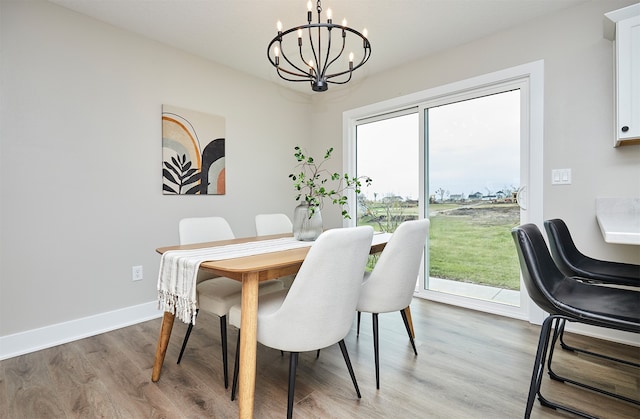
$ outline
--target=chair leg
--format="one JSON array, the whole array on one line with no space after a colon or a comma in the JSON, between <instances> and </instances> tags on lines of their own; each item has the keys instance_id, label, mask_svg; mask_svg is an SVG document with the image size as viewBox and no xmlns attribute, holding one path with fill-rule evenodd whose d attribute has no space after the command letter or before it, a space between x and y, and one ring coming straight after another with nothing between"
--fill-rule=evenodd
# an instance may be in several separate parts
<instances>
[{"instance_id":1,"label":"chair leg","mask_svg":"<svg viewBox=\"0 0 640 419\"><path fill-rule=\"evenodd\" d=\"M240 328L238 331L238 335L236 347L233 377L231 396L231 401L235 401L235 396L237 389L238 384L239 364L239 357L240 351L239 353L240 343Z\"/></svg>"},{"instance_id":2,"label":"chair leg","mask_svg":"<svg viewBox=\"0 0 640 419\"><path fill-rule=\"evenodd\" d=\"M220 317L221 346L222 346L223 371L225 389L229 388L228 387L228 372L227 343L227 323L226 319L227 319L226 315Z\"/></svg>"},{"instance_id":3,"label":"chair leg","mask_svg":"<svg viewBox=\"0 0 640 419\"><path fill-rule=\"evenodd\" d=\"M538 346L534 363L528 396L524 418L529 419L530 417L534 402L537 394L539 394L544 367L546 355L553 318L550 315L543 323L541 329L539 339Z\"/></svg>"},{"instance_id":4,"label":"chair leg","mask_svg":"<svg viewBox=\"0 0 640 419\"><path fill-rule=\"evenodd\" d=\"M560 344L563 349L573 352L577 352L582 353L596 357L620 363L638 368L640 368L640 363L637 363L622 359L613 357L603 354L594 352L584 349L571 346L564 341L564 324L565 320L561 319L562 323L563 322L561 331L559 335Z\"/></svg>"},{"instance_id":5,"label":"chair leg","mask_svg":"<svg viewBox=\"0 0 640 419\"><path fill-rule=\"evenodd\" d=\"M374 346L374 358L376 378L376 388L380 390L379 366L379 338L378 331L379 333L378 321L378 313L372 313L373 334Z\"/></svg>"},{"instance_id":6,"label":"chair leg","mask_svg":"<svg viewBox=\"0 0 640 419\"><path fill-rule=\"evenodd\" d=\"M563 332L565 324L565 319L560 318L556 318L552 324L553 332L553 336L551 340L547 362L548 373L551 379L558 381L564 382L565 381L554 373L551 367L555 347L559 337L560 337Z\"/></svg>"},{"instance_id":7,"label":"chair leg","mask_svg":"<svg viewBox=\"0 0 640 419\"><path fill-rule=\"evenodd\" d=\"M413 332L411 326L409 319L406 312L409 308L400 311L406 329L415 355L417 356L418 355L414 340Z\"/></svg>"},{"instance_id":8,"label":"chair leg","mask_svg":"<svg viewBox=\"0 0 640 419\"><path fill-rule=\"evenodd\" d=\"M412 338L415 339L415 331L413 325L411 314L410 306L407 306L403 311L407 318L407 322L409 326L410 332Z\"/></svg>"},{"instance_id":9,"label":"chair leg","mask_svg":"<svg viewBox=\"0 0 640 419\"><path fill-rule=\"evenodd\" d=\"M183 340L183 342L179 356L176 364L180 364L181 360L182 357L184 352L189 338L193 327L193 323L189 323L187 331ZM198 313L198 309L196 309L196 318Z\"/></svg>"},{"instance_id":10,"label":"chair leg","mask_svg":"<svg viewBox=\"0 0 640 419\"><path fill-rule=\"evenodd\" d=\"M287 419L292 419L294 397L295 387L295 379L299 352L291 352L290 355L289 376L288 387L287 417Z\"/></svg>"},{"instance_id":11,"label":"chair leg","mask_svg":"<svg viewBox=\"0 0 640 419\"><path fill-rule=\"evenodd\" d=\"M547 353L550 343L550 336L552 327L556 322L556 329L554 332L553 343L557 341L559 334L558 326L564 318L559 316L550 316L543 322L541 330L532 379L525 414L525 419L529 419L536 394L542 406L548 407L557 410L561 410L572 414L578 416L591 419L598 419L586 413L567 406L556 403L549 400L544 397L541 392L541 384L544 373L544 369ZM549 357L551 357L552 348L550 351ZM565 381L571 382L569 379Z\"/></svg>"},{"instance_id":12,"label":"chair leg","mask_svg":"<svg viewBox=\"0 0 640 419\"><path fill-rule=\"evenodd\" d=\"M357 313L357 336L359 336L360 326L361 317L361 313L359 310Z\"/></svg>"},{"instance_id":13,"label":"chair leg","mask_svg":"<svg viewBox=\"0 0 640 419\"><path fill-rule=\"evenodd\" d=\"M344 339L339 342L339 345L341 350L350 375L355 388L356 392L358 398L361 398L361 395L350 359L347 350L344 340Z\"/></svg>"},{"instance_id":14,"label":"chair leg","mask_svg":"<svg viewBox=\"0 0 640 419\"><path fill-rule=\"evenodd\" d=\"M549 352L548 362L547 363L548 373L551 379L565 383L569 383L596 392L634 404L640 405L640 401L629 397L608 391L599 387L597 387L559 375L552 368L552 360L554 349L558 339L562 339L566 320L562 318L557 318L555 324L555 330L554 335ZM575 347L575 351L591 354L594 356L625 364L635 365L632 363L605 355L583 350ZM582 415L581 411L579 414Z\"/></svg>"}]
</instances>

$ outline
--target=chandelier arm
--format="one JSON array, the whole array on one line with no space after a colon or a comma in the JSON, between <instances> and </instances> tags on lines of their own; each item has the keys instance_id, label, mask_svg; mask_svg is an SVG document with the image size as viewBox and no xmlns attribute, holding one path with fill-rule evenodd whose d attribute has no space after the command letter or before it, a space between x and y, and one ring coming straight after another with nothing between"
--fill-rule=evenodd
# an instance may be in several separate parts
<instances>
[{"instance_id":1,"label":"chandelier arm","mask_svg":"<svg viewBox=\"0 0 640 419\"><path fill-rule=\"evenodd\" d=\"M333 81L328 78L327 79L327 83L336 84L345 84L349 82L351 80L352 76L352 71L349 71L349 76L347 80L343 81ZM343 72L342 74L344 74Z\"/></svg>"},{"instance_id":2,"label":"chandelier arm","mask_svg":"<svg viewBox=\"0 0 640 419\"><path fill-rule=\"evenodd\" d=\"M289 65L293 68L300 72L300 75L282 68L282 70L290 74L294 74L299 76L302 77L308 77L308 73L303 69L294 64L286 55L282 49L281 47L281 52L280 50L282 56Z\"/></svg>"},{"instance_id":3,"label":"chandelier arm","mask_svg":"<svg viewBox=\"0 0 640 419\"><path fill-rule=\"evenodd\" d=\"M324 77L328 68L335 60L330 61L330 57L332 33L332 27L328 27L327 45L325 58L324 63L321 74L321 77Z\"/></svg>"},{"instance_id":4,"label":"chandelier arm","mask_svg":"<svg viewBox=\"0 0 640 419\"><path fill-rule=\"evenodd\" d=\"M318 78L318 73L315 68L315 67L311 65L307 62L302 55L302 45L297 48L300 50L300 58L302 62L306 64L307 68L307 78L310 77L314 76L312 77ZM318 61L316 59L316 66L318 65Z\"/></svg>"},{"instance_id":5,"label":"chandelier arm","mask_svg":"<svg viewBox=\"0 0 640 419\"><path fill-rule=\"evenodd\" d=\"M309 30L310 40L311 45L316 65L316 80L318 80L324 72L320 73L321 71L321 55L322 51L321 32L321 15L322 11L321 0L317 0L317 26L318 52L316 53L313 42L311 42L311 30ZM329 19L328 23L330 26L331 22ZM330 28L329 31L330 34Z\"/></svg>"},{"instance_id":6,"label":"chandelier arm","mask_svg":"<svg viewBox=\"0 0 640 419\"><path fill-rule=\"evenodd\" d=\"M364 52L362 60L358 64L347 70L341 72L335 73L328 75L324 75L328 81L331 78L343 75L354 71L359 68L367 62L371 54L371 46L367 38L359 32L351 28L347 27L342 27L343 30L350 32L361 38L363 41L363 46ZM342 54L343 50L342 49L340 53L334 60L335 61ZM337 84L344 84L337 82L331 82ZM346 42L346 38L345 40L342 42ZM349 78L351 78L351 74ZM343 48L344 50L344 43Z\"/></svg>"},{"instance_id":7,"label":"chandelier arm","mask_svg":"<svg viewBox=\"0 0 640 419\"><path fill-rule=\"evenodd\" d=\"M320 23L316 24L314 24L306 25L308 30L307 30L309 41L315 65L315 68L319 69L318 57L313 40L312 33L312 28L317 27L318 27L318 34L320 34ZM320 44L318 44L318 48L320 48ZM307 62L303 60L305 63Z\"/></svg>"},{"instance_id":8,"label":"chandelier arm","mask_svg":"<svg viewBox=\"0 0 640 419\"><path fill-rule=\"evenodd\" d=\"M278 74L278 76L284 80L292 82L309 82L309 77L307 73L307 75L299 74L281 68L277 68L276 70ZM281 71L298 77L305 77L303 78L293 79L285 77L282 73L281 75Z\"/></svg>"},{"instance_id":9,"label":"chandelier arm","mask_svg":"<svg viewBox=\"0 0 640 419\"><path fill-rule=\"evenodd\" d=\"M294 75L298 77L304 77L306 82L308 79L308 73L293 63L286 55L282 47L282 43L281 41L283 36L299 28L294 28L277 36L272 40L268 46L267 50L267 54L268 58L271 63L277 70L281 70L289 74ZM276 64L274 60L272 60L270 53L272 45L277 42L280 48L280 52L282 56L289 65L293 68L300 72L299 74L283 68ZM292 79L287 81L293 81Z\"/></svg>"},{"instance_id":10,"label":"chandelier arm","mask_svg":"<svg viewBox=\"0 0 640 419\"><path fill-rule=\"evenodd\" d=\"M326 75L327 80L328 79L350 73L354 71L364 65L368 60L371 54L371 50L370 46L367 48L365 48L365 52L361 61L356 65L354 65L352 69L328 75Z\"/></svg>"},{"instance_id":11,"label":"chandelier arm","mask_svg":"<svg viewBox=\"0 0 640 419\"><path fill-rule=\"evenodd\" d=\"M330 79L341 76L346 74L350 74L358 68L361 64L357 67L354 66L353 69L350 69L335 73L328 75L325 76L327 82L331 82ZM342 84L343 83L333 82L332 83Z\"/></svg>"},{"instance_id":12,"label":"chandelier arm","mask_svg":"<svg viewBox=\"0 0 640 419\"><path fill-rule=\"evenodd\" d=\"M343 39L342 46L340 52L330 61L328 61L329 60L329 56L330 48L327 49L327 63L326 61L325 67L323 70L323 74L327 79L333 76L326 76L326 72L329 67L339 58L340 58L343 52L344 52L346 41L346 37L341 38ZM330 37L329 40L330 42ZM349 71L351 70L346 70Z\"/></svg>"},{"instance_id":13,"label":"chandelier arm","mask_svg":"<svg viewBox=\"0 0 640 419\"><path fill-rule=\"evenodd\" d=\"M299 55L302 62L307 66L308 70L313 71L314 71L312 66L309 66L308 62L307 61L304 57L302 51L302 46L300 42L298 47L299 51ZM309 74L309 72L306 73Z\"/></svg>"}]
</instances>

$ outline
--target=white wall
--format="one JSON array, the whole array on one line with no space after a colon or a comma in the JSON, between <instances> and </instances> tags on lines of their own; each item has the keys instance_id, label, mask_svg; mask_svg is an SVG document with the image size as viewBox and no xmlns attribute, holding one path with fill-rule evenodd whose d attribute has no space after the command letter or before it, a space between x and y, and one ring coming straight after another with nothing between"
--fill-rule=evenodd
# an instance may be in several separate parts
<instances>
[{"instance_id":1,"label":"white wall","mask_svg":"<svg viewBox=\"0 0 640 419\"><path fill-rule=\"evenodd\" d=\"M331 91L314 96L313 121L314 145L329 143L340 153L335 156L342 159L342 115L344 111L534 61L545 60L544 139L544 219L564 217L582 251L594 257L633 263L640 263L640 246L608 244L604 242L595 218L595 198L601 196L640 196L640 145L613 148L613 43L603 38L603 13L635 3L635 0L596 0L528 23L396 68L382 74L365 78L360 74L354 74L356 82L349 85L349 91ZM551 169L572 168L572 185L550 186ZM371 60L375 60L375 45ZM417 56L420 42L416 42ZM340 221L334 217L331 222Z\"/></svg>"},{"instance_id":2,"label":"white wall","mask_svg":"<svg viewBox=\"0 0 640 419\"><path fill-rule=\"evenodd\" d=\"M293 147L298 144L307 146L311 112L310 99L202 59L99 22L44 1L1 1L0 183L0 337L155 301L159 258L155 248L178 243L177 221L184 216L219 215L227 218L237 236L255 235L253 216L260 212L293 212L295 194L287 176L294 164ZM169 104L226 117L227 194L223 196L164 196L161 190L161 104ZM144 281L131 282L132 265L144 266Z\"/></svg>"}]
</instances>

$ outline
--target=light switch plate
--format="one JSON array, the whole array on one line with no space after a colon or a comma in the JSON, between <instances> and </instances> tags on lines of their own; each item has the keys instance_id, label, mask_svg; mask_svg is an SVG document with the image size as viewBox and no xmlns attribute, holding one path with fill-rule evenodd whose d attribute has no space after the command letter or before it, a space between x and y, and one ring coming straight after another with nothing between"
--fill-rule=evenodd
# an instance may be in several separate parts
<instances>
[{"instance_id":1,"label":"light switch plate","mask_svg":"<svg viewBox=\"0 0 640 419\"><path fill-rule=\"evenodd\" d=\"M571 169L553 169L552 174L551 183L554 185L566 185L571 184Z\"/></svg>"}]
</instances>

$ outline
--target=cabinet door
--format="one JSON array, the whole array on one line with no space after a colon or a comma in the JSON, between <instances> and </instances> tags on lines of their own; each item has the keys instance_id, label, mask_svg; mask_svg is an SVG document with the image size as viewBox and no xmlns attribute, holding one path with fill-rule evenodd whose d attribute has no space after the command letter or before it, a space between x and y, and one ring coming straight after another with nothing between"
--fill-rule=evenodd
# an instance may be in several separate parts
<instances>
[{"instance_id":1,"label":"cabinet door","mask_svg":"<svg viewBox=\"0 0 640 419\"><path fill-rule=\"evenodd\" d=\"M622 20L617 23L616 47L617 61L617 125L616 138L620 141L636 139L640 139L640 15L631 18Z\"/></svg>"}]
</instances>

